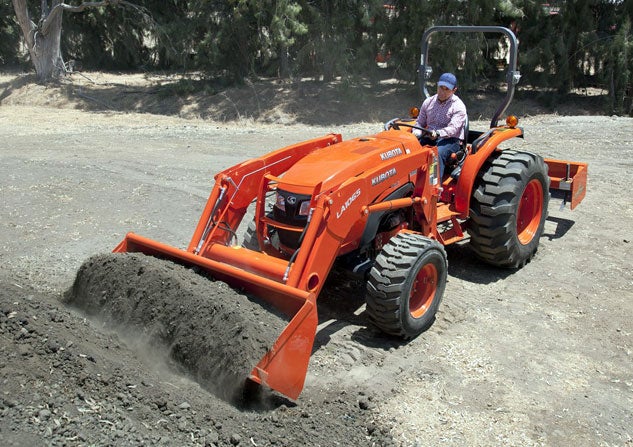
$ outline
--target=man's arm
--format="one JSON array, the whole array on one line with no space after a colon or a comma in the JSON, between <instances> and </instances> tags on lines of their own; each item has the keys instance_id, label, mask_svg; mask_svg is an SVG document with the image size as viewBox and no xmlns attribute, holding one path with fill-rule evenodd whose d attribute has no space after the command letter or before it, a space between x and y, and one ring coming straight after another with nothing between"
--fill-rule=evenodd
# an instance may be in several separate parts
<instances>
[{"instance_id":1,"label":"man's arm","mask_svg":"<svg viewBox=\"0 0 633 447\"><path fill-rule=\"evenodd\" d=\"M428 97L422 104L419 110L419 112L415 125L419 127L427 127L427 111L432 97Z\"/></svg>"}]
</instances>

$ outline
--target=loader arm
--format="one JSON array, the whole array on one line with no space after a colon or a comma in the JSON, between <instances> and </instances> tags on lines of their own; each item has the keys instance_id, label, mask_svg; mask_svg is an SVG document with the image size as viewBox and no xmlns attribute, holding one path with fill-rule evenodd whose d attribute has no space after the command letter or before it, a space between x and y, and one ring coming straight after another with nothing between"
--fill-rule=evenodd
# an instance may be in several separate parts
<instances>
[{"instance_id":1,"label":"loader arm","mask_svg":"<svg viewBox=\"0 0 633 447\"><path fill-rule=\"evenodd\" d=\"M256 197L263 177L267 174L279 175L311 152L337 143L342 140L341 134L330 134L325 136L289 146L267 154L263 157L252 159L218 173L215 177L216 182L212 191L187 249L189 252L203 253L207 245L212 241L227 243L232 239L251 201Z\"/></svg>"}]
</instances>

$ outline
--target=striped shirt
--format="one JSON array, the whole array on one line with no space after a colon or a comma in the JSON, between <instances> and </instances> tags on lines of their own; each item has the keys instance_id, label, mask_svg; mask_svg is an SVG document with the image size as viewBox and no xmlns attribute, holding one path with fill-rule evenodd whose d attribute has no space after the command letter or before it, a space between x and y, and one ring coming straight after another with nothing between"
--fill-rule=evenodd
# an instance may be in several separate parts
<instances>
[{"instance_id":1,"label":"striped shirt","mask_svg":"<svg viewBox=\"0 0 633 447\"><path fill-rule=\"evenodd\" d=\"M426 99L422 105L416 123L418 126L438 131L439 138L447 138L456 137L463 141L465 137L464 130L466 119L466 108L464 104L458 96L454 94L443 103L439 101L436 94Z\"/></svg>"}]
</instances>

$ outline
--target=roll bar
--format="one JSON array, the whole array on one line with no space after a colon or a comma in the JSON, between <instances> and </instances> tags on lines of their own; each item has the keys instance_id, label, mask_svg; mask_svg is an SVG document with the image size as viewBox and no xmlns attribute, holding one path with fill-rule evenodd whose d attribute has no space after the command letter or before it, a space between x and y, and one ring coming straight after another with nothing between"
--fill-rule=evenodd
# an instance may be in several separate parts
<instances>
[{"instance_id":1,"label":"roll bar","mask_svg":"<svg viewBox=\"0 0 633 447\"><path fill-rule=\"evenodd\" d=\"M505 97L493 116L491 122L490 127L496 127L500 116L504 113L512 100L515 90L515 86L519 81L521 76L517 68L518 43L515 35L509 28L498 26L435 26L426 30L422 38L421 45L421 53L419 71L419 78L422 93L426 99L430 96L426 86L426 82L431 76L433 71L432 67L428 65L428 51L430 38L434 33L443 32L477 33L494 32L504 34L508 39L510 43L510 58L508 68L506 75L507 88L507 92Z\"/></svg>"}]
</instances>

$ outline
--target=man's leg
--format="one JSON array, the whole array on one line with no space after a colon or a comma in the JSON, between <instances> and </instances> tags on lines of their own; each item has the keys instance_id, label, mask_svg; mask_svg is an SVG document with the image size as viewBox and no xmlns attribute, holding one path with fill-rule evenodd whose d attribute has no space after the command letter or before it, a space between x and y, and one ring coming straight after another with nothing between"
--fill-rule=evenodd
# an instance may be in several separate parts
<instances>
[{"instance_id":1,"label":"man's leg","mask_svg":"<svg viewBox=\"0 0 633 447\"><path fill-rule=\"evenodd\" d=\"M437 140L434 140L426 136L421 136L423 137L418 138L418 140L422 146L428 145L430 146L434 146L437 144Z\"/></svg>"},{"instance_id":2,"label":"man's leg","mask_svg":"<svg viewBox=\"0 0 633 447\"><path fill-rule=\"evenodd\" d=\"M458 138L446 138L438 141L437 143L438 151L438 155L440 159L440 179L444 178L443 177L444 171L444 167L447 165L451 158L451 155L456 152L460 149L460 142Z\"/></svg>"}]
</instances>

